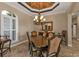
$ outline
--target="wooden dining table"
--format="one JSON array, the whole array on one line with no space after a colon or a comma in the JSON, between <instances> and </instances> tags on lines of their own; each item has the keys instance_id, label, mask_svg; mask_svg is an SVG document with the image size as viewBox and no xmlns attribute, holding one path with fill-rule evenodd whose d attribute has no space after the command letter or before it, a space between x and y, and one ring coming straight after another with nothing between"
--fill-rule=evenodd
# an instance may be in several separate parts
<instances>
[{"instance_id":1,"label":"wooden dining table","mask_svg":"<svg viewBox=\"0 0 79 59\"><path fill-rule=\"evenodd\" d=\"M42 36L38 36L34 37L31 37L31 41L38 50L40 51L39 56L43 56L42 53L47 47L48 45L48 39Z\"/></svg>"},{"instance_id":2,"label":"wooden dining table","mask_svg":"<svg viewBox=\"0 0 79 59\"><path fill-rule=\"evenodd\" d=\"M44 37L40 36L35 36L37 37L31 37L31 40L35 46L35 47L40 48L44 47L48 45L48 39Z\"/></svg>"}]
</instances>

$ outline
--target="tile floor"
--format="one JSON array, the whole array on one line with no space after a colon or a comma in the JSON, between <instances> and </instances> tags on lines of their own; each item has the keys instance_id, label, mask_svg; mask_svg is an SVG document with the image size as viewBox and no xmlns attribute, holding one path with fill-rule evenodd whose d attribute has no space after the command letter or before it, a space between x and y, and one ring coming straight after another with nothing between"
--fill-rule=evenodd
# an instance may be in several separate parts
<instances>
[{"instance_id":1,"label":"tile floor","mask_svg":"<svg viewBox=\"0 0 79 59\"><path fill-rule=\"evenodd\" d=\"M61 45L61 51L60 49L59 57L78 57L79 55L79 41L75 40L73 40L73 47L68 47L64 45ZM28 50L28 45L27 47L28 44L26 43L28 42L24 43L15 47L13 47L11 48L11 52L9 52L3 56L6 57L30 57Z\"/></svg>"}]
</instances>

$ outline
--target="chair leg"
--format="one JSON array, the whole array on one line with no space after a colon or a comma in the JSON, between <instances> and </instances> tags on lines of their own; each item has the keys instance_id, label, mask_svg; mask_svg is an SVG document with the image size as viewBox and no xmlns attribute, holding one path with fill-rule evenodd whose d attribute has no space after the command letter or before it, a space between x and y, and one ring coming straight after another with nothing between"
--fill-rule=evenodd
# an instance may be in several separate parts
<instances>
[{"instance_id":1,"label":"chair leg","mask_svg":"<svg viewBox=\"0 0 79 59\"><path fill-rule=\"evenodd\" d=\"M28 43L28 52L30 49L30 43Z\"/></svg>"},{"instance_id":2,"label":"chair leg","mask_svg":"<svg viewBox=\"0 0 79 59\"><path fill-rule=\"evenodd\" d=\"M9 42L9 50L11 53L11 39Z\"/></svg>"},{"instance_id":3,"label":"chair leg","mask_svg":"<svg viewBox=\"0 0 79 59\"><path fill-rule=\"evenodd\" d=\"M3 53L1 53L1 57L3 57Z\"/></svg>"},{"instance_id":4,"label":"chair leg","mask_svg":"<svg viewBox=\"0 0 79 59\"><path fill-rule=\"evenodd\" d=\"M42 51L40 49L39 52L38 57L43 57Z\"/></svg>"},{"instance_id":5,"label":"chair leg","mask_svg":"<svg viewBox=\"0 0 79 59\"><path fill-rule=\"evenodd\" d=\"M35 57L39 56L37 55L37 51L31 51L31 57L37 56ZM34 53L35 53L35 54L34 55Z\"/></svg>"},{"instance_id":6,"label":"chair leg","mask_svg":"<svg viewBox=\"0 0 79 59\"><path fill-rule=\"evenodd\" d=\"M1 46L1 57L3 57L3 48Z\"/></svg>"},{"instance_id":7,"label":"chair leg","mask_svg":"<svg viewBox=\"0 0 79 59\"><path fill-rule=\"evenodd\" d=\"M56 57L58 57L60 50L60 46L59 44L58 50L56 54Z\"/></svg>"},{"instance_id":8,"label":"chair leg","mask_svg":"<svg viewBox=\"0 0 79 59\"><path fill-rule=\"evenodd\" d=\"M33 58L35 54L33 54L37 51L33 51L32 50L31 55Z\"/></svg>"},{"instance_id":9,"label":"chair leg","mask_svg":"<svg viewBox=\"0 0 79 59\"><path fill-rule=\"evenodd\" d=\"M48 57L48 52L46 52L46 57Z\"/></svg>"},{"instance_id":10,"label":"chair leg","mask_svg":"<svg viewBox=\"0 0 79 59\"><path fill-rule=\"evenodd\" d=\"M33 58L33 51L31 51L31 55Z\"/></svg>"},{"instance_id":11,"label":"chair leg","mask_svg":"<svg viewBox=\"0 0 79 59\"><path fill-rule=\"evenodd\" d=\"M3 51L4 43L2 43L1 48L1 57L3 57Z\"/></svg>"}]
</instances>

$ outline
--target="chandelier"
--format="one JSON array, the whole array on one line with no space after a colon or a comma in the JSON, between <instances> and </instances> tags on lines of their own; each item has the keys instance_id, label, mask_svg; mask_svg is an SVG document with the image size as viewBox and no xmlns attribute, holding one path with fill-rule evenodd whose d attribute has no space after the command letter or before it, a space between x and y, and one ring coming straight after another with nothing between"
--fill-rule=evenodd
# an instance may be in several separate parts
<instances>
[{"instance_id":1,"label":"chandelier","mask_svg":"<svg viewBox=\"0 0 79 59\"><path fill-rule=\"evenodd\" d=\"M34 23L39 25L40 24L44 23L46 20L44 16L40 14L42 13L38 12L38 15L34 17Z\"/></svg>"}]
</instances>

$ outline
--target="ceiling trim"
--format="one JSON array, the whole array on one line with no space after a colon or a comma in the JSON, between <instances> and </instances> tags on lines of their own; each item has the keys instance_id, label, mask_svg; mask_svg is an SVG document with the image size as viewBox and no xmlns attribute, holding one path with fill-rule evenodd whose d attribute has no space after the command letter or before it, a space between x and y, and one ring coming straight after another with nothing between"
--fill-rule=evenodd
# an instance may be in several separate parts
<instances>
[{"instance_id":1,"label":"ceiling trim","mask_svg":"<svg viewBox=\"0 0 79 59\"><path fill-rule=\"evenodd\" d=\"M27 10L20 5L16 2L1 2L7 5L20 11L30 16L33 16L33 13Z\"/></svg>"},{"instance_id":2,"label":"ceiling trim","mask_svg":"<svg viewBox=\"0 0 79 59\"><path fill-rule=\"evenodd\" d=\"M68 6L66 7L65 5L73 5L72 4L68 2L69 4L65 3L65 5L63 5L64 3L63 2L60 2L60 5L52 11L49 12L41 13L43 15L47 16L47 15L52 15L52 14L59 14L59 13L63 13L66 12L67 13L68 8L70 8L70 6ZM3 2L4 4L6 4L14 8L16 8L18 10L30 16L34 16L37 15L37 13L33 13L33 12L31 12L16 2L5 2L5 3ZM64 8L61 8L61 10L58 10L60 7L64 7ZM69 7L67 8L67 7ZM64 7L65 6L65 7Z\"/></svg>"},{"instance_id":3,"label":"ceiling trim","mask_svg":"<svg viewBox=\"0 0 79 59\"><path fill-rule=\"evenodd\" d=\"M43 14L44 16L53 15L65 13L67 12L63 10L64 11L60 11L55 13L51 13Z\"/></svg>"},{"instance_id":4,"label":"ceiling trim","mask_svg":"<svg viewBox=\"0 0 79 59\"><path fill-rule=\"evenodd\" d=\"M17 3L19 4L31 12L38 13L39 11L39 10L31 8L31 7L26 4L25 6L25 3L19 2ZM48 12L53 10L58 6L59 6L60 3L56 2L58 3L56 3L51 7L40 10L40 13Z\"/></svg>"}]
</instances>

